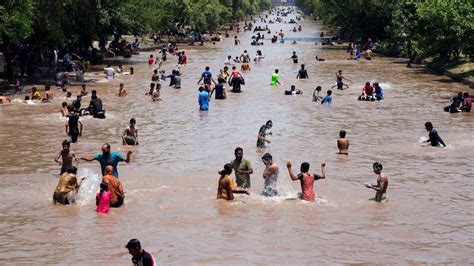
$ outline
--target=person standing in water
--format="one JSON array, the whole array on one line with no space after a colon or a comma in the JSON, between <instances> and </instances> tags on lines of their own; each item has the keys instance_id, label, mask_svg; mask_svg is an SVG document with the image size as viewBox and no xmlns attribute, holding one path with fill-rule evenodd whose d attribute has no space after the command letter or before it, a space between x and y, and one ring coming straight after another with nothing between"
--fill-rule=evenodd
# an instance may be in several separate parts
<instances>
[{"instance_id":1,"label":"person standing in water","mask_svg":"<svg viewBox=\"0 0 474 266\"><path fill-rule=\"evenodd\" d=\"M118 96L121 97L127 96L127 92L125 88L124 89L124 84L122 83L120 83L119 87L119 91Z\"/></svg>"},{"instance_id":2,"label":"person standing in water","mask_svg":"<svg viewBox=\"0 0 474 266\"><path fill-rule=\"evenodd\" d=\"M293 55L288 59L293 60L294 65L295 64L298 64L298 57L295 50L294 52L293 50Z\"/></svg>"},{"instance_id":3,"label":"person standing in water","mask_svg":"<svg viewBox=\"0 0 474 266\"><path fill-rule=\"evenodd\" d=\"M266 167L263 173L264 183L264 188L262 192L262 195L266 197L273 197L278 195L277 187L277 183L279 171L279 167L278 166L273 160L271 154L267 153L263 155L262 160L264 164Z\"/></svg>"},{"instance_id":4,"label":"person standing in water","mask_svg":"<svg viewBox=\"0 0 474 266\"><path fill-rule=\"evenodd\" d=\"M376 192L374 200L378 202L380 202L383 200L387 199L386 194L387 189L388 185L388 178L383 172L383 167L381 163L377 162L376 161L373 165L373 170L376 175L377 173L377 184L374 185L369 183L365 183L366 188L374 189Z\"/></svg>"},{"instance_id":5,"label":"person standing in water","mask_svg":"<svg viewBox=\"0 0 474 266\"><path fill-rule=\"evenodd\" d=\"M110 206L111 193L109 190L108 184L103 182L100 185L100 190L101 191L96 194L96 207L97 205L96 211L99 213L103 213L105 214L109 212Z\"/></svg>"},{"instance_id":6,"label":"person standing in water","mask_svg":"<svg viewBox=\"0 0 474 266\"><path fill-rule=\"evenodd\" d=\"M335 73L336 77L336 85L332 86L331 89L334 89L332 88L337 87L337 89L341 90L345 89L344 88L345 85L347 89L348 88L350 87L346 84L344 84L343 80L348 80L346 81L352 82L352 81L346 78L342 75L342 70L339 70L339 71Z\"/></svg>"},{"instance_id":7,"label":"person standing in water","mask_svg":"<svg viewBox=\"0 0 474 266\"><path fill-rule=\"evenodd\" d=\"M102 153L96 154L93 158L92 156L86 157L82 157L79 159L90 162L93 161L97 161L100 163L102 176L106 175L105 174L105 167L109 165L113 166L114 170L114 176L118 178L118 171L117 166L119 162L123 162L130 163L130 159L132 152L133 151L127 151L126 158L125 158L120 154L116 152L111 152L111 147L109 143L104 143L102 146Z\"/></svg>"},{"instance_id":8,"label":"person standing in water","mask_svg":"<svg viewBox=\"0 0 474 266\"><path fill-rule=\"evenodd\" d=\"M340 140L339 138L337 141L337 145L339 150L339 154L348 155L349 141L350 140L346 139L346 132L345 130L341 130L339 133Z\"/></svg>"},{"instance_id":9,"label":"person standing in water","mask_svg":"<svg viewBox=\"0 0 474 266\"><path fill-rule=\"evenodd\" d=\"M108 165L105 169L106 175L103 176L102 183L106 183L111 194L110 202L109 206L115 208L117 208L123 205L124 201L124 191L121 183L113 174L114 170L112 166Z\"/></svg>"},{"instance_id":10,"label":"person standing in water","mask_svg":"<svg viewBox=\"0 0 474 266\"><path fill-rule=\"evenodd\" d=\"M321 163L321 175L314 174L309 172L310 164L306 162L303 162L300 167L301 172L297 175L293 174L291 161L287 161L286 165L289 173L290 177L293 181L300 180L302 193L299 195L301 199L308 201L314 201L316 197L313 187L314 187L314 180L325 179L325 163Z\"/></svg>"},{"instance_id":11,"label":"person standing in water","mask_svg":"<svg viewBox=\"0 0 474 266\"><path fill-rule=\"evenodd\" d=\"M82 182L85 178L84 176L78 183L76 176L77 172L77 168L73 166L67 168L65 173L60 176L58 183L53 194L53 202L55 205L58 204L66 205L74 203L76 194L80 187Z\"/></svg>"},{"instance_id":12,"label":"person standing in water","mask_svg":"<svg viewBox=\"0 0 474 266\"><path fill-rule=\"evenodd\" d=\"M70 141L65 139L62 143L62 149L56 157L54 161L61 165L61 169L60 174L61 175L67 171L67 169L73 166L73 162L77 162L78 159L73 151L70 150Z\"/></svg>"},{"instance_id":13,"label":"person standing in water","mask_svg":"<svg viewBox=\"0 0 474 266\"><path fill-rule=\"evenodd\" d=\"M239 187L243 187L241 188L249 189L251 186L250 175L253 174L253 170L251 164L249 160L243 158L243 149L240 147L236 147L234 155L235 155L235 159L230 162L231 165L235 172L235 176L238 188Z\"/></svg>"},{"instance_id":14,"label":"person standing in water","mask_svg":"<svg viewBox=\"0 0 474 266\"><path fill-rule=\"evenodd\" d=\"M268 120L265 125L262 125L259 130L257 142L257 148L263 148L265 147L265 143L270 143L272 142L265 137L268 135L272 135L272 133L270 132L266 132L268 131L272 128L272 124L273 125L271 120Z\"/></svg>"},{"instance_id":15,"label":"person standing in water","mask_svg":"<svg viewBox=\"0 0 474 266\"><path fill-rule=\"evenodd\" d=\"M138 131L135 126L136 125L136 121L133 117L132 119L130 119L129 127L126 128L123 133L122 139L123 141L123 145L138 145Z\"/></svg>"},{"instance_id":16,"label":"person standing in water","mask_svg":"<svg viewBox=\"0 0 474 266\"><path fill-rule=\"evenodd\" d=\"M327 93L327 95L322 99L321 104L323 104L330 105L332 102L332 90L328 90Z\"/></svg>"},{"instance_id":17,"label":"person standing in water","mask_svg":"<svg viewBox=\"0 0 474 266\"><path fill-rule=\"evenodd\" d=\"M446 147L446 145L437 132L435 128L434 130L432 123L430 122L426 122L425 125L425 129L429 132L429 136L428 140L424 141L424 143L429 143L434 147L440 147L441 145L445 147Z\"/></svg>"},{"instance_id":18,"label":"person standing in water","mask_svg":"<svg viewBox=\"0 0 474 266\"><path fill-rule=\"evenodd\" d=\"M280 78L279 74L279 70L277 69L276 68L273 74L272 73L271 81L271 85L275 85L277 84L282 85L279 80Z\"/></svg>"},{"instance_id":19,"label":"person standing in water","mask_svg":"<svg viewBox=\"0 0 474 266\"><path fill-rule=\"evenodd\" d=\"M305 65L303 64L301 64L301 68L298 73L296 77L298 79L309 79L309 77L306 68L305 70Z\"/></svg>"},{"instance_id":20,"label":"person standing in water","mask_svg":"<svg viewBox=\"0 0 474 266\"><path fill-rule=\"evenodd\" d=\"M147 252L143 249L142 250L141 245L138 239L132 239L127 243L126 247L128 250L130 255L132 255L132 262L134 266L155 266L155 260L151 253Z\"/></svg>"},{"instance_id":21,"label":"person standing in water","mask_svg":"<svg viewBox=\"0 0 474 266\"><path fill-rule=\"evenodd\" d=\"M233 200L234 198L234 193L237 194L245 194L249 195L251 194L247 191L242 189L237 189L237 186L235 182L230 176L232 172L232 165L230 164L225 164L224 169L218 172L220 176L218 184L217 197L217 199Z\"/></svg>"},{"instance_id":22,"label":"person standing in water","mask_svg":"<svg viewBox=\"0 0 474 266\"><path fill-rule=\"evenodd\" d=\"M65 124L65 126L66 134L70 136L71 140L72 143L76 143L78 139L79 136L82 136L83 126L79 119L79 115L77 113L73 112L73 107L71 106L67 106L68 111L70 114L68 115L68 119Z\"/></svg>"},{"instance_id":23,"label":"person standing in water","mask_svg":"<svg viewBox=\"0 0 474 266\"><path fill-rule=\"evenodd\" d=\"M210 97L208 92L201 86L199 89L198 102L200 107L200 111L208 111L209 109L209 99Z\"/></svg>"}]
</instances>

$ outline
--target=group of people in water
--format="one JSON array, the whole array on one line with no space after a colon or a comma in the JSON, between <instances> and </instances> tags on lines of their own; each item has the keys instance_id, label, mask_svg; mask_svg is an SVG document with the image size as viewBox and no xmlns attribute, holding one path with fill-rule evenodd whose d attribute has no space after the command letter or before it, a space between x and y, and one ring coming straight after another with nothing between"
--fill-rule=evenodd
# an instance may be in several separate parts
<instances>
[{"instance_id":1,"label":"group of people in water","mask_svg":"<svg viewBox=\"0 0 474 266\"><path fill-rule=\"evenodd\" d=\"M470 112L472 107L472 96L470 96L468 92L459 92L457 95L450 100L450 104L444 108L445 113L446 112L453 113L466 112Z\"/></svg>"}]
</instances>

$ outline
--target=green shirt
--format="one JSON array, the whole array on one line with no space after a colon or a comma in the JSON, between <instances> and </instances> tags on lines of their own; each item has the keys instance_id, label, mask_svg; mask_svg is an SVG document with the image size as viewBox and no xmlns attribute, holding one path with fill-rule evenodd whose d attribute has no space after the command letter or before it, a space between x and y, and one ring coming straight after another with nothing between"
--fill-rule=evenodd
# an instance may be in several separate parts
<instances>
[{"instance_id":1,"label":"green shirt","mask_svg":"<svg viewBox=\"0 0 474 266\"><path fill-rule=\"evenodd\" d=\"M279 74L277 73L273 73L271 79L271 85L275 85L279 80Z\"/></svg>"},{"instance_id":2,"label":"green shirt","mask_svg":"<svg viewBox=\"0 0 474 266\"><path fill-rule=\"evenodd\" d=\"M234 170L237 184L238 187L245 188L249 188L251 187L250 176L249 174L243 174L236 172L239 171L251 171L252 169L250 162L246 159L242 159L241 161L232 160L231 163L233 170Z\"/></svg>"}]
</instances>

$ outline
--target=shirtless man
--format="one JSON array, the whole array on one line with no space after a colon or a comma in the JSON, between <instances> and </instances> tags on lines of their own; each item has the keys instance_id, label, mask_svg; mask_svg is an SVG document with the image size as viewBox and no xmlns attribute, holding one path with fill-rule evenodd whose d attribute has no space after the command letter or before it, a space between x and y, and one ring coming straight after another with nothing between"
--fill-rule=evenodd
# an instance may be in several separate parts
<instances>
[{"instance_id":1,"label":"shirtless man","mask_svg":"<svg viewBox=\"0 0 474 266\"><path fill-rule=\"evenodd\" d=\"M63 148L56 157L55 160L61 167L60 175L61 175L66 172L68 168L73 166L74 161L77 165L78 159L74 152L70 150L70 142L69 140L65 140L61 143ZM62 158L61 160L59 159Z\"/></svg>"},{"instance_id":2,"label":"shirtless man","mask_svg":"<svg viewBox=\"0 0 474 266\"><path fill-rule=\"evenodd\" d=\"M279 172L279 168L277 164L273 161L271 154L267 153L263 155L262 160L266 167L263 173L264 184L264 188L262 192L262 194L266 197L273 197L278 195L277 187L277 183Z\"/></svg>"},{"instance_id":3,"label":"shirtless man","mask_svg":"<svg viewBox=\"0 0 474 266\"><path fill-rule=\"evenodd\" d=\"M0 96L0 104L6 104L10 103L10 99L6 96Z\"/></svg>"},{"instance_id":4,"label":"shirtless man","mask_svg":"<svg viewBox=\"0 0 474 266\"><path fill-rule=\"evenodd\" d=\"M366 188L374 189L376 192L374 200L378 202L381 202L386 199L386 192L388 185L388 178L383 172L383 168L381 163L377 162L376 161L373 165L373 169L375 174L377 174L377 184L375 185L369 183L365 183Z\"/></svg>"},{"instance_id":5,"label":"shirtless man","mask_svg":"<svg viewBox=\"0 0 474 266\"><path fill-rule=\"evenodd\" d=\"M337 89L341 90L345 89L344 88L345 85L347 89L348 88L350 87L346 84L344 84L343 80L348 80L346 81L352 82L352 81L346 78L342 75L342 70L339 70L339 71L335 73L336 77L336 85L332 86L331 89L332 89L337 86Z\"/></svg>"},{"instance_id":6,"label":"shirtless man","mask_svg":"<svg viewBox=\"0 0 474 266\"><path fill-rule=\"evenodd\" d=\"M118 95L119 97L123 97L127 95L127 91L125 90L124 85L123 83L119 83L121 84L118 86L120 86Z\"/></svg>"},{"instance_id":7,"label":"shirtless man","mask_svg":"<svg viewBox=\"0 0 474 266\"><path fill-rule=\"evenodd\" d=\"M71 138L72 143L76 143L78 139L79 136L82 136L83 125L81 121L79 120L79 116L77 113L73 113L73 109L72 106L67 106L68 110L70 114L68 115L69 119L65 122L65 126L66 134L70 136Z\"/></svg>"},{"instance_id":8,"label":"shirtless man","mask_svg":"<svg viewBox=\"0 0 474 266\"><path fill-rule=\"evenodd\" d=\"M133 117L131 120L130 118L130 125L124 130L122 138L123 142L123 145L138 145L138 131L135 126L136 125L136 121Z\"/></svg>"},{"instance_id":9,"label":"shirtless man","mask_svg":"<svg viewBox=\"0 0 474 266\"><path fill-rule=\"evenodd\" d=\"M250 62L251 60L250 56L247 51L248 50L243 50L245 51L241 54L240 59L243 63L244 61L246 62Z\"/></svg>"},{"instance_id":10,"label":"shirtless man","mask_svg":"<svg viewBox=\"0 0 474 266\"><path fill-rule=\"evenodd\" d=\"M53 98L53 94L50 90L50 86L48 85L46 85L45 88L45 96L42 100L43 103L51 102L51 101Z\"/></svg>"},{"instance_id":11,"label":"shirtless man","mask_svg":"<svg viewBox=\"0 0 474 266\"><path fill-rule=\"evenodd\" d=\"M348 155L349 141L349 140L345 138L346 134L346 132L345 130L341 130L339 133L340 140L339 138L337 141L337 145L339 150L339 154Z\"/></svg>"}]
</instances>

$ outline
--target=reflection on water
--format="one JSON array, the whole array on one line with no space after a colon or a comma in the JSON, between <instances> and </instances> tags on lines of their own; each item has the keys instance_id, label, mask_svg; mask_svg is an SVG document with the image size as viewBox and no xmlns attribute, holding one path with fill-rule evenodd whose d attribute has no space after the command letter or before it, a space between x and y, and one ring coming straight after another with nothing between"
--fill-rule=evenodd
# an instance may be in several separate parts
<instances>
[{"instance_id":1,"label":"reflection on water","mask_svg":"<svg viewBox=\"0 0 474 266\"><path fill-rule=\"evenodd\" d=\"M458 84L438 82L445 77L430 74L421 68L406 69L406 60L375 57L373 61L348 61L344 48L317 46L310 42L273 44L267 39L264 46L250 47L251 31L240 34L241 45L235 46L231 38L215 45L186 49L189 59L182 78L182 90L174 90L163 83L162 94L163 102L155 103L144 97L149 85L152 70L146 63L149 53L145 52L132 59L142 61L143 65L134 65L136 75L119 77L114 81L91 84L88 90L97 89L107 111L105 120L82 118L85 133L71 149L82 157L100 152L101 143L110 142L113 150L125 153L130 147L122 147L120 137L130 118L136 118L141 145L132 148L132 163L119 165L120 178L126 191L126 205L105 216L95 214L94 198L100 178L98 163L80 163L79 174L89 176L79 196L80 204L73 206L51 206L51 200L59 168L53 161L65 136L64 121L58 114L62 95L59 91L51 104L26 105L18 101L1 107L0 118L0 202L0 262L31 263L90 263L129 264L129 256L123 246L131 237L140 239L145 249L153 253L160 262L170 264L219 264L223 261L234 264L291 264L391 262L412 263L472 263L474 223L472 185L467 181L473 178L473 114L449 114L442 111L450 96L468 88ZM198 110L196 81L207 64L216 75L228 55L239 56L245 48L253 57L259 48L266 57L244 74L246 81L241 94L229 93L226 101L211 100L209 113ZM236 146L244 147L244 156L251 161L254 171L250 198L238 195L233 203L215 201L219 169L232 158ZM321 161L327 161L327 179L316 181L315 190L320 200L311 203L288 199L295 198L300 189L299 182L290 182L284 163L289 159L297 166L304 161L310 162L312 171L318 171ZM279 188L284 196L270 199L261 196L264 166L260 159L264 152L270 152L280 167ZM381 161L390 180L388 192L390 203L378 204L367 200L375 195L362 184L376 181L371 166L374 160ZM332 107L311 102L312 91L319 85L323 87L322 95L335 83L335 72L341 68L351 81L349 90L334 91ZM271 31L285 30L285 38L314 39L324 29L313 21L305 20L302 24L304 32L292 33L293 24L269 24ZM357 98L365 81L379 81L385 93L384 102L358 102ZM446 149L426 147L418 141L427 136L423 123L430 120L450 147ZM255 147L258 128L270 118L274 122L272 142L265 151ZM340 129L345 129L351 142L349 157L337 155L336 140ZM288 59L296 50L300 63L306 64L311 80L295 80L299 66ZM280 70L283 86L270 87L270 77L276 67ZM282 92L293 84L305 93L300 96L284 96ZM126 98L117 98L119 82L124 82L129 94ZM177 65L173 57L163 65L168 74ZM316 54L327 61L319 63L313 59ZM71 86L75 96L80 88Z\"/></svg>"}]
</instances>

